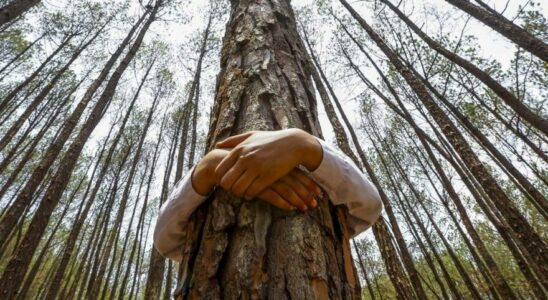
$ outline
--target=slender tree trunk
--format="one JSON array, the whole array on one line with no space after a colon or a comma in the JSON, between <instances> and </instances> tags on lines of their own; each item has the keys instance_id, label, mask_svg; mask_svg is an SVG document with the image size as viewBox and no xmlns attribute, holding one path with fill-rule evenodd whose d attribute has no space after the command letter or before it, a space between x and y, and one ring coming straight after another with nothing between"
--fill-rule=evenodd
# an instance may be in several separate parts
<instances>
[{"instance_id":1,"label":"slender tree trunk","mask_svg":"<svg viewBox=\"0 0 548 300\"><path fill-rule=\"evenodd\" d=\"M361 72L357 66L353 64L343 47L343 52L354 70L367 86L371 89L395 112L409 123L420 137L424 139L442 155L446 160L450 162L473 195L484 212L495 226L507 244L515 258L518 265L526 278L537 295L542 295L543 293L539 283L531 271L529 265L525 260L508 232L510 226L502 224L498 217L494 216L490 209L484 201L484 197L477 192L475 186L471 181L472 175L463 173L462 169L455 161L452 156L448 154L424 132L415 123L408 113L404 114L396 105L392 103L370 82L365 77ZM397 94L386 77L367 53L362 49L360 44L350 35L345 26L341 23L345 31L354 41L375 68L391 92L394 97L398 100L399 98ZM400 100L399 105L404 109L403 105ZM435 133L436 129L433 126Z\"/></svg>"},{"instance_id":2,"label":"slender tree trunk","mask_svg":"<svg viewBox=\"0 0 548 300\"><path fill-rule=\"evenodd\" d=\"M446 0L447 2L464 11L486 25L490 27L513 42L548 63L548 45L524 29L499 14L494 14L479 7L468 0Z\"/></svg>"},{"instance_id":3,"label":"slender tree trunk","mask_svg":"<svg viewBox=\"0 0 548 300\"><path fill-rule=\"evenodd\" d=\"M159 91L157 92L144 125L138 144L135 149L135 153L131 167L121 199L114 223L114 228L119 228L121 225L123 220L124 214L130 194L133 183L133 179L136 174L142 151L147 132L152 122L152 118L156 109L159 100L161 96L162 83L160 83ZM88 291L88 298L95 299L99 293L102 280L106 265L106 259L105 259L98 272L94 283ZM113 246L116 239L116 234L112 232L107 240L106 244L102 245L108 254L111 249L116 249Z\"/></svg>"},{"instance_id":4,"label":"slender tree trunk","mask_svg":"<svg viewBox=\"0 0 548 300\"><path fill-rule=\"evenodd\" d=\"M161 290L165 268L165 258L162 257L154 247L152 247L149 262L148 274L145 287L144 298L149 299L159 299L160 297ZM172 168L174 163L181 122L184 115L184 113L176 124L177 126L171 139L171 143L168 154L168 160L165 168L162 185L159 204L161 205L167 199L168 193L168 187L170 183L170 177L172 172ZM183 160L178 160L177 166L182 168ZM186 149L184 148L179 149L179 155L182 155ZM179 181L182 171L178 179L177 174L176 175L175 182Z\"/></svg>"},{"instance_id":5,"label":"slender tree trunk","mask_svg":"<svg viewBox=\"0 0 548 300\"><path fill-rule=\"evenodd\" d=\"M194 78L195 90L194 102L192 104L193 110L192 114L191 139L188 163L189 168L193 167L196 146L198 113L199 108L200 88L200 83L202 67L203 60L207 52L208 43L213 17L213 12L210 12L207 25L203 35L202 42L200 50L200 54L196 69L196 73Z\"/></svg>"},{"instance_id":6,"label":"slender tree trunk","mask_svg":"<svg viewBox=\"0 0 548 300\"><path fill-rule=\"evenodd\" d=\"M65 37L60 44L41 64L38 68L21 83L18 85L8 94L0 101L0 112L3 112L18 93L24 89L29 83L37 77L40 73L57 54L67 46L72 39L77 35L73 33Z\"/></svg>"},{"instance_id":7,"label":"slender tree trunk","mask_svg":"<svg viewBox=\"0 0 548 300\"><path fill-rule=\"evenodd\" d=\"M40 0L13 0L8 4L0 8L0 27L9 22L17 18L27 11L40 2Z\"/></svg>"},{"instance_id":8,"label":"slender tree trunk","mask_svg":"<svg viewBox=\"0 0 548 300\"><path fill-rule=\"evenodd\" d=\"M488 139L479 129L475 127L469 119L462 113L446 98L413 68L407 63L407 67L414 73L416 77L422 80L426 87L448 108L463 125L479 142L486 150L490 152L508 173L516 179L519 184L523 187L525 193L525 197L538 209L540 214L547 218L548 218L548 201L536 187L518 170L513 165Z\"/></svg>"},{"instance_id":9,"label":"slender tree trunk","mask_svg":"<svg viewBox=\"0 0 548 300\"><path fill-rule=\"evenodd\" d=\"M163 135L163 131L166 119L166 117L164 117L161 128L159 133L158 140L152 160L152 164L150 174L148 179L147 186L145 194L144 201L140 215L138 225L138 229L136 233L135 242L134 242L129 256L127 265L122 280L120 284L120 291L118 295L118 300L123 300L126 293L126 286L130 273L131 266L133 262L133 258L137 249L138 243L140 246L139 239L139 234L143 231L144 225L145 215L148 208L148 203L152 181L154 180L155 169L159 153L159 147L161 143Z\"/></svg>"},{"instance_id":10,"label":"slender tree trunk","mask_svg":"<svg viewBox=\"0 0 548 300\"><path fill-rule=\"evenodd\" d=\"M102 28L97 31L95 35L91 38L74 53L69 60L57 73L46 85L42 91L35 97L31 103L27 106L25 110L4 134L4 135L0 140L0 152L10 142L21 127L31 114L38 106L48 95L72 64L89 45L97 38L104 28L108 23L107 21Z\"/></svg>"},{"instance_id":11,"label":"slender tree trunk","mask_svg":"<svg viewBox=\"0 0 548 300\"><path fill-rule=\"evenodd\" d=\"M46 36L46 33L44 33L30 43L20 52L15 56L0 69L0 74L1 74L16 61L21 57L30 49L43 38ZM1 7L0 9L1 11Z\"/></svg>"},{"instance_id":12,"label":"slender tree trunk","mask_svg":"<svg viewBox=\"0 0 548 300\"><path fill-rule=\"evenodd\" d=\"M126 125L128 121L135 103L139 96L141 89L144 84L152 66L152 63L147 70L131 102L120 127L108 150L95 184L85 205L82 213L72 226L71 231L68 238L61 257L61 262L53 277L52 283L45 298L53 300L56 296L60 288L62 278L73 252L74 246L94 201L109 168L112 158L124 131Z\"/></svg>"}]
</instances>

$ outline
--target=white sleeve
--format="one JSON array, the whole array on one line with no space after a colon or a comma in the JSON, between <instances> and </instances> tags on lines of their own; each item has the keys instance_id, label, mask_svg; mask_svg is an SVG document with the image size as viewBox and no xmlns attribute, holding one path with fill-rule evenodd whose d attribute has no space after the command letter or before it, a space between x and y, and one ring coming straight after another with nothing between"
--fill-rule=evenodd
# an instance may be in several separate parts
<instances>
[{"instance_id":1,"label":"white sleeve","mask_svg":"<svg viewBox=\"0 0 548 300\"><path fill-rule=\"evenodd\" d=\"M192 185L192 174L195 168L192 168L183 178L176 183L168 198L161 206L155 228L153 238L155 247L161 255L176 261L181 261L182 257L182 248L183 243L184 227L190 216L198 206L204 202L206 198L195 191Z\"/></svg>"},{"instance_id":2,"label":"white sleeve","mask_svg":"<svg viewBox=\"0 0 548 300\"><path fill-rule=\"evenodd\" d=\"M318 139L323 149L323 157L321 162L317 169L310 173L311 177L325 190L334 205L345 205L348 209L349 214L347 219L351 237L353 237L367 229L377 220L381 213L382 209L382 203L377 190L358 168L354 164L350 159L320 139Z\"/></svg>"}]
</instances>

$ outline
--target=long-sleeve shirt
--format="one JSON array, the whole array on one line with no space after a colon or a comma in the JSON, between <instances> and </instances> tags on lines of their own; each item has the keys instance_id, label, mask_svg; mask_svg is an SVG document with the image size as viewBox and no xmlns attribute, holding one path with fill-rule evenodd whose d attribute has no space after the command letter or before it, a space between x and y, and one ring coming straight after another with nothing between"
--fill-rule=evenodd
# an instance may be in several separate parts
<instances>
[{"instance_id":1,"label":"long-sleeve shirt","mask_svg":"<svg viewBox=\"0 0 548 300\"><path fill-rule=\"evenodd\" d=\"M323 149L323 155L320 165L309 175L328 195L334 205L344 205L348 208L347 223L351 236L357 235L370 227L378 218L382 210L382 204L377 190L357 167L344 155L320 139L318 139ZM174 187L167 200L161 207L154 232L154 244L159 253L166 257L178 261L182 259L183 234L185 225L193 211L207 198L197 193L192 186L192 170L189 171Z\"/></svg>"}]
</instances>

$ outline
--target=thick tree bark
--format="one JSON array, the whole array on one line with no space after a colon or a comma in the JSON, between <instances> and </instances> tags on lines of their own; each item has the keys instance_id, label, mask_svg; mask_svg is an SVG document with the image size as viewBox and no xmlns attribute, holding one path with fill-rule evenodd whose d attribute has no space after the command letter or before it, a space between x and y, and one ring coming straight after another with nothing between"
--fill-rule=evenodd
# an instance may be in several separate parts
<instances>
[{"instance_id":1,"label":"thick tree bark","mask_svg":"<svg viewBox=\"0 0 548 300\"><path fill-rule=\"evenodd\" d=\"M40 2L40 0L13 0L12 2L0 8L0 27L9 22L17 18L27 11Z\"/></svg>"},{"instance_id":2,"label":"thick tree bark","mask_svg":"<svg viewBox=\"0 0 548 300\"><path fill-rule=\"evenodd\" d=\"M234 198L219 190L215 196L198 210L189 222L189 228L195 229L185 238L190 246L184 250L193 250L191 234L198 232L199 251L184 252L186 256L192 257L189 264L183 267L188 269L179 295L190 298L235 299L239 298L278 299L356 299L358 286L352 264L346 226L335 211L328 199L324 198L316 209L307 213L281 211L260 201L249 202ZM208 141L210 146L223 137L250 130L269 130L293 127L301 128L315 135L320 135L316 114L316 105L304 47L298 36L293 13L288 0L276 2L261 0L257 1L232 1L232 11L224 41L221 60L221 69ZM194 228L197 216L206 216L203 228Z\"/></svg>"},{"instance_id":3,"label":"thick tree bark","mask_svg":"<svg viewBox=\"0 0 548 300\"><path fill-rule=\"evenodd\" d=\"M544 133L546 135L548 135L548 120L540 114L534 112L529 108L511 92L499 83L486 72L482 70L469 61L444 47L426 34L403 13L394 5L389 0L380 0L384 3L393 11L398 15L398 17L435 51L441 54L446 58L469 72L492 90L509 106L521 117L527 122Z\"/></svg>"},{"instance_id":4,"label":"thick tree bark","mask_svg":"<svg viewBox=\"0 0 548 300\"><path fill-rule=\"evenodd\" d=\"M506 194L481 161L478 156L474 153L462 134L445 113L438 105L429 93L426 87L403 63L384 41L365 21L345 0L340 1L385 54L395 68L401 75L423 104L440 128L448 140L471 171L473 175L482 186L489 196L497 202L497 208L504 217L515 232L517 237L530 254L538 266L542 266L541 268L548 266L548 253L546 244L520 212L512 201Z\"/></svg>"},{"instance_id":5,"label":"thick tree bark","mask_svg":"<svg viewBox=\"0 0 548 300\"><path fill-rule=\"evenodd\" d=\"M472 3L468 0L446 0L447 2L464 11L493 29L513 42L548 63L548 45L524 29L499 14L494 14Z\"/></svg>"}]
</instances>

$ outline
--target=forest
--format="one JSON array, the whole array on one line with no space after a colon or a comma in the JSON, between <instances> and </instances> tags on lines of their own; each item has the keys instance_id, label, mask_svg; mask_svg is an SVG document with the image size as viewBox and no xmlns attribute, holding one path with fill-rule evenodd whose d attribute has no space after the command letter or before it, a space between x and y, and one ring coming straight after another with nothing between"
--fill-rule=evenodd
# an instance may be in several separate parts
<instances>
[{"instance_id":1,"label":"forest","mask_svg":"<svg viewBox=\"0 0 548 300\"><path fill-rule=\"evenodd\" d=\"M82 0L78 1L0 0L0 299L398 299L548 299L548 9L548 2L539 0L206 0ZM179 263L162 257L151 242L158 213L174 186L221 138L251 130L274 130L298 127L341 149L377 188L385 210L369 230L351 239L346 229L344 211L324 197L315 211L284 215L260 201L244 201L219 189L192 214L184 233L183 261Z\"/></svg>"}]
</instances>

